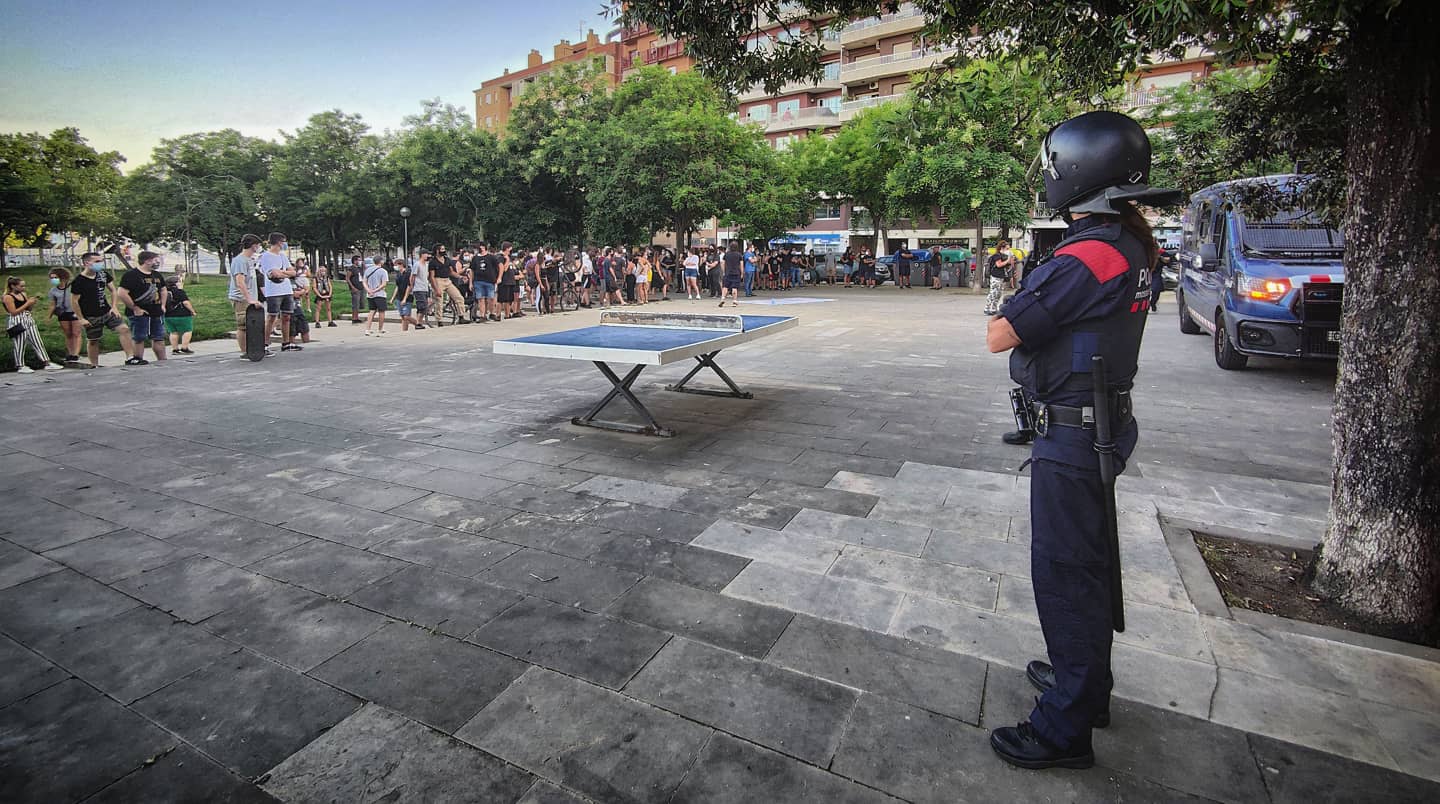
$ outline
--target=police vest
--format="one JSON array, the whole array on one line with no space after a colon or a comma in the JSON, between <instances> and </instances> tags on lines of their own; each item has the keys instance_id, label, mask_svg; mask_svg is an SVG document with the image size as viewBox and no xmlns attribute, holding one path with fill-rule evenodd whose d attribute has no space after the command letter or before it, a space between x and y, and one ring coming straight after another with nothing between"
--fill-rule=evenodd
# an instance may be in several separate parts
<instances>
[{"instance_id":1,"label":"police vest","mask_svg":"<svg viewBox=\"0 0 1440 804\"><path fill-rule=\"evenodd\" d=\"M1011 352L1010 367L1011 379L1041 401L1059 401L1067 397L1083 397L1088 400L1093 392L1091 358L1097 354L1104 357L1108 384L1113 391L1128 391L1138 368L1138 357L1149 307L1149 268L1143 244L1118 224L1093 227L1063 241L1055 248L1054 257L1069 256L1083 263L1101 283L1124 273L1126 277L1118 298L1109 297L1087 315L1040 348L1031 350L1022 344Z\"/></svg>"}]
</instances>

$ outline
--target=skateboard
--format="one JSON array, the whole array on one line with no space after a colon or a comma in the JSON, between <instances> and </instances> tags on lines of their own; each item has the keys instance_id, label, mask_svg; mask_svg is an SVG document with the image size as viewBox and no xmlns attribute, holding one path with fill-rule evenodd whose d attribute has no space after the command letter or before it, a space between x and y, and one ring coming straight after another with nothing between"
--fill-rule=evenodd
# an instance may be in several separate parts
<instances>
[{"instance_id":1,"label":"skateboard","mask_svg":"<svg viewBox=\"0 0 1440 804\"><path fill-rule=\"evenodd\" d=\"M245 311L246 344L245 357L251 361L258 362L264 358L268 343L267 316L264 307L250 306Z\"/></svg>"}]
</instances>

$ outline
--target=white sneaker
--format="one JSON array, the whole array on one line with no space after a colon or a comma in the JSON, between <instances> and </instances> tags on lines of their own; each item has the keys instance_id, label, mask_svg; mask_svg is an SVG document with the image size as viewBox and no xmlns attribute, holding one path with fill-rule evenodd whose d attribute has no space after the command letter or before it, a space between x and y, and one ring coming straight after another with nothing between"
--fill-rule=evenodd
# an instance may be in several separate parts
<instances>
[{"instance_id":1,"label":"white sneaker","mask_svg":"<svg viewBox=\"0 0 1440 804\"><path fill-rule=\"evenodd\" d=\"M49 371L63 371L65 367L54 363L48 363L44 366L44 370Z\"/></svg>"},{"instance_id":2,"label":"white sneaker","mask_svg":"<svg viewBox=\"0 0 1440 804\"><path fill-rule=\"evenodd\" d=\"M375 333L368 329L364 331L364 335L367 336L371 336Z\"/></svg>"},{"instance_id":3,"label":"white sneaker","mask_svg":"<svg viewBox=\"0 0 1440 804\"><path fill-rule=\"evenodd\" d=\"M17 373L24 374L30 374L34 373L34 370L28 366L21 365L17 370Z\"/></svg>"}]
</instances>

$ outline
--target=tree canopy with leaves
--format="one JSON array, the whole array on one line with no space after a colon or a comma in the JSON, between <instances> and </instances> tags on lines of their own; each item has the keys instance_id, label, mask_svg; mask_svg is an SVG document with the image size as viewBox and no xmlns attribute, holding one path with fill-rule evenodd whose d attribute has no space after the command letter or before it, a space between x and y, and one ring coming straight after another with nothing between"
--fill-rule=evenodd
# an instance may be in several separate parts
<instances>
[{"instance_id":1,"label":"tree canopy with leaves","mask_svg":"<svg viewBox=\"0 0 1440 804\"><path fill-rule=\"evenodd\" d=\"M73 128L61 128L48 135L29 133L0 135L0 257L4 252L3 241L13 237L24 243L42 243L49 234L75 231L87 234L105 235L113 232L117 224L112 202L121 180L119 165L125 159L116 152L98 152Z\"/></svg>"},{"instance_id":2,"label":"tree canopy with leaves","mask_svg":"<svg viewBox=\"0 0 1440 804\"><path fill-rule=\"evenodd\" d=\"M1342 218L1346 237L1346 292L1333 430L1335 450L1330 526L1316 561L1314 587L1353 614L1399 634L1433 640L1440 636L1440 223L1440 137L1440 61L1433 50L1440 6L1432 0L1255 0L1251 2L1177 2L1173 0L1109 0L1103 3L1037 3L1032 0L914 0L928 18L926 39L956 44L957 60L1035 56L1055 85L1082 101L1097 97L1154 58L1176 59L1205 48L1231 63L1274 61L1277 70L1247 111L1253 137L1240 143L1257 154L1306 157L1328 198L1311 201ZM624 24L644 23L683 42L706 73L730 90L761 84L772 90L787 82L820 76L821 34L798 31L781 47L748 49L744 43L766 18L833 14L843 21L897 10L891 0L635 0L614 6Z\"/></svg>"}]
</instances>

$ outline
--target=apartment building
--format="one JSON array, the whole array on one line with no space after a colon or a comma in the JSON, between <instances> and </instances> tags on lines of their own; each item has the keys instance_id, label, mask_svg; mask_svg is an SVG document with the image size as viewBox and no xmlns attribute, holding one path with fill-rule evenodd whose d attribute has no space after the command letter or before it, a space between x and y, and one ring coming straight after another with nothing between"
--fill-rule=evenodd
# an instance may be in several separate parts
<instances>
[{"instance_id":1,"label":"apartment building","mask_svg":"<svg viewBox=\"0 0 1440 804\"><path fill-rule=\"evenodd\" d=\"M663 36L646 25L638 27L621 29L620 38L622 58L620 77L622 81L640 67L659 66L675 73L691 70L695 62L686 52L683 42Z\"/></svg>"},{"instance_id":2,"label":"apartment building","mask_svg":"<svg viewBox=\"0 0 1440 804\"><path fill-rule=\"evenodd\" d=\"M590 60L596 63L612 87L619 82L621 73L622 43L608 35L604 41L591 29L583 41L576 43L562 40L553 47L552 58L547 61L539 50L532 49L529 53L526 67L513 72L507 68L501 76L486 81L474 90L476 127L502 136L512 108L534 83L559 65Z\"/></svg>"}]
</instances>

